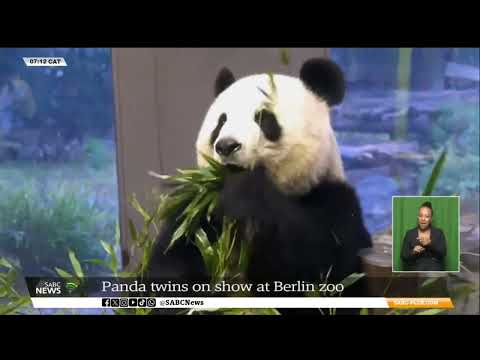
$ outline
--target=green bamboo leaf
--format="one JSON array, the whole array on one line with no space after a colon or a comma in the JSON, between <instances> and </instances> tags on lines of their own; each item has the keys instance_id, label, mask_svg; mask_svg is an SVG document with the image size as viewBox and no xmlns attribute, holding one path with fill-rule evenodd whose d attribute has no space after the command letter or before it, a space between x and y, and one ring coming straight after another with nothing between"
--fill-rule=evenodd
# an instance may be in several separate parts
<instances>
[{"instance_id":1,"label":"green bamboo leaf","mask_svg":"<svg viewBox=\"0 0 480 360\"><path fill-rule=\"evenodd\" d=\"M184 176L192 178L192 177L196 177L203 176L205 172L206 169L177 169L177 172Z\"/></svg>"},{"instance_id":2,"label":"green bamboo leaf","mask_svg":"<svg viewBox=\"0 0 480 360\"><path fill-rule=\"evenodd\" d=\"M173 235L171 240L165 252L166 253L176 242L178 240L183 236L184 236L187 231L189 225L187 221L183 221L181 225L177 228Z\"/></svg>"},{"instance_id":3,"label":"green bamboo leaf","mask_svg":"<svg viewBox=\"0 0 480 360\"><path fill-rule=\"evenodd\" d=\"M450 291L450 297L455 300L460 300L470 295L479 289L474 285L470 284L466 284L466 285L459 286L451 290Z\"/></svg>"},{"instance_id":4,"label":"green bamboo leaf","mask_svg":"<svg viewBox=\"0 0 480 360\"><path fill-rule=\"evenodd\" d=\"M164 180L169 180L170 178L170 176L168 175L162 175L157 173L153 171L149 171L148 173L150 176Z\"/></svg>"},{"instance_id":5,"label":"green bamboo leaf","mask_svg":"<svg viewBox=\"0 0 480 360\"><path fill-rule=\"evenodd\" d=\"M172 185L180 186L184 186L189 184L189 183L193 181L193 179L191 176L179 175L174 175L176 176L172 176L168 182L169 183Z\"/></svg>"},{"instance_id":6,"label":"green bamboo leaf","mask_svg":"<svg viewBox=\"0 0 480 360\"><path fill-rule=\"evenodd\" d=\"M123 271L125 272L120 272L117 274L118 276L123 278L136 277L136 272L129 272Z\"/></svg>"},{"instance_id":7,"label":"green bamboo leaf","mask_svg":"<svg viewBox=\"0 0 480 360\"><path fill-rule=\"evenodd\" d=\"M108 268L109 266L109 265L106 261L99 259L87 259L89 260L85 260L81 262L86 263L97 265L103 266Z\"/></svg>"},{"instance_id":8,"label":"green bamboo leaf","mask_svg":"<svg viewBox=\"0 0 480 360\"><path fill-rule=\"evenodd\" d=\"M432 277L434 278L429 278L426 280L421 284L421 288L427 288L431 286L433 284L437 282L443 278L439 277Z\"/></svg>"},{"instance_id":9,"label":"green bamboo leaf","mask_svg":"<svg viewBox=\"0 0 480 360\"><path fill-rule=\"evenodd\" d=\"M215 174L222 175L224 174L224 170L225 170L224 166L212 158L207 155L203 154L202 155L207 162L211 167Z\"/></svg>"},{"instance_id":10,"label":"green bamboo leaf","mask_svg":"<svg viewBox=\"0 0 480 360\"><path fill-rule=\"evenodd\" d=\"M268 74L270 87L271 89L271 96L275 97L275 95L277 91L276 85L274 80L274 76L273 73L269 72Z\"/></svg>"},{"instance_id":11,"label":"green bamboo leaf","mask_svg":"<svg viewBox=\"0 0 480 360\"><path fill-rule=\"evenodd\" d=\"M163 205L168 198L168 195L166 194L161 194L161 195L156 197L154 196L157 201L158 199L157 204L158 204L154 214L155 219L157 220L159 219L159 215Z\"/></svg>"},{"instance_id":12,"label":"green bamboo leaf","mask_svg":"<svg viewBox=\"0 0 480 360\"><path fill-rule=\"evenodd\" d=\"M15 311L31 302L29 297L23 297L5 306L4 305L0 306L0 315L8 315L15 314Z\"/></svg>"},{"instance_id":13,"label":"green bamboo leaf","mask_svg":"<svg viewBox=\"0 0 480 360\"><path fill-rule=\"evenodd\" d=\"M188 195L193 196L198 192L198 189L195 184L188 182L190 183L179 185L181 186L176 186L174 191L167 195L165 199L166 201L170 201L172 199L176 198L177 196L181 196L183 197L188 194Z\"/></svg>"},{"instance_id":14,"label":"green bamboo leaf","mask_svg":"<svg viewBox=\"0 0 480 360\"><path fill-rule=\"evenodd\" d=\"M264 314L260 311L263 309L251 309L243 308L240 308L236 309L218 309L217 313L223 315L247 315L251 314L260 315Z\"/></svg>"},{"instance_id":15,"label":"green bamboo leaf","mask_svg":"<svg viewBox=\"0 0 480 360\"><path fill-rule=\"evenodd\" d=\"M9 270L5 277L5 278L8 283L13 285L15 283L18 273L17 275L17 271L13 270Z\"/></svg>"},{"instance_id":16,"label":"green bamboo leaf","mask_svg":"<svg viewBox=\"0 0 480 360\"><path fill-rule=\"evenodd\" d=\"M140 204L135 194L133 194L130 199L130 203L143 217L145 221L149 221L151 217L148 213Z\"/></svg>"},{"instance_id":17,"label":"green bamboo leaf","mask_svg":"<svg viewBox=\"0 0 480 360\"><path fill-rule=\"evenodd\" d=\"M2 293L5 292L15 297L16 297L20 296L16 290L14 288L15 281L18 274L14 271L12 271L5 275L0 277L0 282L2 285Z\"/></svg>"},{"instance_id":18,"label":"green bamboo leaf","mask_svg":"<svg viewBox=\"0 0 480 360\"><path fill-rule=\"evenodd\" d=\"M215 279L215 283L218 283L225 279L226 271L224 264L222 263L221 263L217 265L217 267L218 271L216 273L214 279Z\"/></svg>"},{"instance_id":19,"label":"green bamboo leaf","mask_svg":"<svg viewBox=\"0 0 480 360\"><path fill-rule=\"evenodd\" d=\"M218 180L219 176L219 174L215 172L214 168L210 166L206 167L199 168L195 173L191 173L190 179L194 182L198 182L202 183L206 181L213 180ZM218 169L220 170L224 168L223 165L221 165L217 164Z\"/></svg>"},{"instance_id":20,"label":"green bamboo leaf","mask_svg":"<svg viewBox=\"0 0 480 360\"><path fill-rule=\"evenodd\" d=\"M147 241L144 247L143 251L142 264L140 272L141 272L142 276L143 276L144 271L145 272L149 265L153 250L153 241ZM169 248L168 248L164 251L167 252Z\"/></svg>"},{"instance_id":21,"label":"green bamboo leaf","mask_svg":"<svg viewBox=\"0 0 480 360\"><path fill-rule=\"evenodd\" d=\"M189 177L182 175L174 175L166 177L165 176L164 181L167 183L171 184L184 185L188 183L191 179Z\"/></svg>"},{"instance_id":22,"label":"green bamboo leaf","mask_svg":"<svg viewBox=\"0 0 480 360\"><path fill-rule=\"evenodd\" d=\"M265 309L255 309L260 312L259 313L259 314L270 315L281 315L279 311L273 308L267 308Z\"/></svg>"},{"instance_id":23,"label":"green bamboo leaf","mask_svg":"<svg viewBox=\"0 0 480 360\"><path fill-rule=\"evenodd\" d=\"M340 282L343 284L344 288L347 288L352 285L365 276L365 273L353 273L348 276L343 280Z\"/></svg>"},{"instance_id":24,"label":"green bamboo leaf","mask_svg":"<svg viewBox=\"0 0 480 360\"><path fill-rule=\"evenodd\" d=\"M219 255L219 259L221 260L224 258L225 248L224 241L225 243L225 233L226 229L225 224L223 224L221 233L220 234L217 241L214 246L217 251Z\"/></svg>"},{"instance_id":25,"label":"green bamboo leaf","mask_svg":"<svg viewBox=\"0 0 480 360\"><path fill-rule=\"evenodd\" d=\"M115 245L116 247L120 247L121 243L120 228L118 221L116 224L115 239Z\"/></svg>"},{"instance_id":26,"label":"green bamboo leaf","mask_svg":"<svg viewBox=\"0 0 480 360\"><path fill-rule=\"evenodd\" d=\"M185 204L193 199L197 192L195 190L195 193L191 192L186 192L186 193L169 198L162 206L159 212L159 219L165 219L169 218L179 211L179 209L185 206Z\"/></svg>"},{"instance_id":27,"label":"green bamboo leaf","mask_svg":"<svg viewBox=\"0 0 480 360\"><path fill-rule=\"evenodd\" d=\"M195 234L196 230L200 227L201 219L200 212L201 214L201 209L197 208L190 214L189 215L186 220L187 223L185 235L187 237L189 237Z\"/></svg>"},{"instance_id":28,"label":"green bamboo leaf","mask_svg":"<svg viewBox=\"0 0 480 360\"><path fill-rule=\"evenodd\" d=\"M421 311L415 314L420 315L436 315L440 313L444 312L448 309L429 309L427 310Z\"/></svg>"},{"instance_id":29,"label":"green bamboo leaf","mask_svg":"<svg viewBox=\"0 0 480 360\"><path fill-rule=\"evenodd\" d=\"M108 244L110 252L110 262L109 267L112 272L114 276L117 276L118 266L118 262L115 250L111 244Z\"/></svg>"},{"instance_id":30,"label":"green bamboo leaf","mask_svg":"<svg viewBox=\"0 0 480 360\"><path fill-rule=\"evenodd\" d=\"M138 234L135 226L131 218L130 220L129 218L128 222L130 234L133 242L136 243L138 242Z\"/></svg>"},{"instance_id":31,"label":"green bamboo leaf","mask_svg":"<svg viewBox=\"0 0 480 360\"><path fill-rule=\"evenodd\" d=\"M74 278L74 276L66 271L60 268L55 267L56 272L63 278L68 279Z\"/></svg>"},{"instance_id":32,"label":"green bamboo leaf","mask_svg":"<svg viewBox=\"0 0 480 360\"><path fill-rule=\"evenodd\" d=\"M100 242L105 251L110 255L112 255L112 250L113 250L110 244L109 244L102 240L100 240Z\"/></svg>"},{"instance_id":33,"label":"green bamboo leaf","mask_svg":"<svg viewBox=\"0 0 480 360\"><path fill-rule=\"evenodd\" d=\"M212 157L210 157L210 156L206 154L202 154L202 155L205 159L206 160L213 165L212 166L212 167L219 166L221 167L222 166L221 163L216 160Z\"/></svg>"},{"instance_id":34,"label":"green bamboo leaf","mask_svg":"<svg viewBox=\"0 0 480 360\"><path fill-rule=\"evenodd\" d=\"M0 266L6 267L7 268L12 269L14 268L12 264L8 261L7 260L7 259L2 257L1 259L0 257Z\"/></svg>"},{"instance_id":35,"label":"green bamboo leaf","mask_svg":"<svg viewBox=\"0 0 480 360\"><path fill-rule=\"evenodd\" d=\"M195 222L194 220L200 217L205 217L209 203L210 203L212 198L212 194L207 192L208 191L203 191L202 194L198 196L198 199L195 199L195 204L189 208L186 215L190 220Z\"/></svg>"},{"instance_id":36,"label":"green bamboo leaf","mask_svg":"<svg viewBox=\"0 0 480 360\"><path fill-rule=\"evenodd\" d=\"M231 233L233 224L225 217L224 216L223 222L222 233L218 242L219 246L219 251L221 255L222 259L224 259L225 260L228 256L229 251L232 238Z\"/></svg>"},{"instance_id":37,"label":"green bamboo leaf","mask_svg":"<svg viewBox=\"0 0 480 360\"><path fill-rule=\"evenodd\" d=\"M369 315L369 313L368 308L362 308L360 312L360 315Z\"/></svg>"},{"instance_id":38,"label":"green bamboo leaf","mask_svg":"<svg viewBox=\"0 0 480 360\"><path fill-rule=\"evenodd\" d=\"M218 197L218 193L216 192L207 192L204 196L202 200L198 205L201 209L206 211L207 213L211 204L214 203L215 199Z\"/></svg>"},{"instance_id":39,"label":"green bamboo leaf","mask_svg":"<svg viewBox=\"0 0 480 360\"><path fill-rule=\"evenodd\" d=\"M214 265L215 267L215 252L210 243L206 234L203 229L200 228L195 234L195 244L199 249L205 264L208 272L210 276L215 273Z\"/></svg>"},{"instance_id":40,"label":"green bamboo leaf","mask_svg":"<svg viewBox=\"0 0 480 360\"><path fill-rule=\"evenodd\" d=\"M129 314L127 310L125 309L118 308L114 308L113 310L114 314L119 315L127 315Z\"/></svg>"},{"instance_id":41,"label":"green bamboo leaf","mask_svg":"<svg viewBox=\"0 0 480 360\"><path fill-rule=\"evenodd\" d=\"M290 53L288 49L281 49L280 55L282 64L286 66L288 66L290 63Z\"/></svg>"},{"instance_id":42,"label":"green bamboo leaf","mask_svg":"<svg viewBox=\"0 0 480 360\"><path fill-rule=\"evenodd\" d=\"M247 244L248 245L246 240L242 239L241 244L238 266L240 273L244 273L247 271L248 261L248 254L247 252L248 248Z\"/></svg>"},{"instance_id":43,"label":"green bamboo leaf","mask_svg":"<svg viewBox=\"0 0 480 360\"><path fill-rule=\"evenodd\" d=\"M416 309L402 309L400 310L405 310L404 314L407 315L411 315L416 314L414 313L418 310Z\"/></svg>"},{"instance_id":44,"label":"green bamboo leaf","mask_svg":"<svg viewBox=\"0 0 480 360\"><path fill-rule=\"evenodd\" d=\"M84 274L79 261L78 260L75 254L72 250L70 250L68 251L69 255L69 258L71 262L72 266L77 277L82 278L84 277Z\"/></svg>"},{"instance_id":45,"label":"green bamboo leaf","mask_svg":"<svg viewBox=\"0 0 480 360\"><path fill-rule=\"evenodd\" d=\"M425 188L422 194L422 196L430 196L433 192L434 188L445 162L447 153L447 149L444 149L434 166L432 172Z\"/></svg>"},{"instance_id":46,"label":"green bamboo leaf","mask_svg":"<svg viewBox=\"0 0 480 360\"><path fill-rule=\"evenodd\" d=\"M142 315L148 315L154 310L151 308L147 308L143 309L139 308L142 310Z\"/></svg>"},{"instance_id":47,"label":"green bamboo leaf","mask_svg":"<svg viewBox=\"0 0 480 360\"><path fill-rule=\"evenodd\" d=\"M205 195L205 191L202 191L198 193L190 203L184 210L180 216L177 218L180 219L183 217L193 213L194 212L198 209L197 206L202 200ZM193 216L191 215L190 215L191 217Z\"/></svg>"},{"instance_id":48,"label":"green bamboo leaf","mask_svg":"<svg viewBox=\"0 0 480 360\"><path fill-rule=\"evenodd\" d=\"M233 251L234 245L235 247L236 237L236 232L233 231L233 222L230 227L227 235L228 237L228 242L229 246L226 257L227 260L231 258L230 257Z\"/></svg>"},{"instance_id":49,"label":"green bamboo leaf","mask_svg":"<svg viewBox=\"0 0 480 360\"><path fill-rule=\"evenodd\" d=\"M198 243L199 247L202 249L206 249L211 248L211 245L205 232L202 228L199 228L195 234L195 239Z\"/></svg>"},{"instance_id":50,"label":"green bamboo leaf","mask_svg":"<svg viewBox=\"0 0 480 360\"><path fill-rule=\"evenodd\" d=\"M219 197L218 193L212 193L212 197L210 201L210 203L207 209L207 219L209 223L211 220L211 216L213 212L218 206L219 201Z\"/></svg>"},{"instance_id":51,"label":"green bamboo leaf","mask_svg":"<svg viewBox=\"0 0 480 360\"><path fill-rule=\"evenodd\" d=\"M145 312L146 309L140 308L134 308L134 314L137 315L146 315Z\"/></svg>"}]
</instances>

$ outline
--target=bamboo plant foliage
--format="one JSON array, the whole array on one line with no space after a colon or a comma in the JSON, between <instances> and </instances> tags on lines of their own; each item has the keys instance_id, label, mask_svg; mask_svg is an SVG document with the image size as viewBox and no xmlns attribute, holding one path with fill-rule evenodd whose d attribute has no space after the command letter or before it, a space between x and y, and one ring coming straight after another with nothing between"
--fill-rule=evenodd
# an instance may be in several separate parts
<instances>
[{"instance_id":1,"label":"bamboo plant foliage","mask_svg":"<svg viewBox=\"0 0 480 360\"><path fill-rule=\"evenodd\" d=\"M204 154L203 156L210 166L202 168L189 170L178 170L178 175L166 176L150 172L150 174L175 186L173 191L164 197L159 205L158 220L162 221L176 216L176 229L165 252L166 254L182 237L192 242L198 247L203 259L213 283L224 279L230 266L229 262L233 254L233 248L237 239L237 224L233 219L223 218L222 230L217 239L208 239L205 230L200 226L205 220L210 223L212 214L218 205L219 195L224 179L231 170ZM241 245L241 254L245 253L245 245ZM246 260L241 256L242 261Z\"/></svg>"}]
</instances>

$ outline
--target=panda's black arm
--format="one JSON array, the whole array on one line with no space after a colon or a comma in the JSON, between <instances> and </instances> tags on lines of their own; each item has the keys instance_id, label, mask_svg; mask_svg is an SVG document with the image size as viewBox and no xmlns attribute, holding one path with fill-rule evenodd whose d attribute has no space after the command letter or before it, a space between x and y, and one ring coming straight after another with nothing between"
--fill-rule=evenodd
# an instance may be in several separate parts
<instances>
[{"instance_id":1,"label":"panda's black arm","mask_svg":"<svg viewBox=\"0 0 480 360\"><path fill-rule=\"evenodd\" d=\"M328 225L322 222L321 218L317 220L315 211L302 206L292 198L280 192L274 185L263 168L257 168L252 171L235 174L226 178L220 198L220 207L226 216L239 220L252 220L256 227L256 232L253 246L251 252L248 277L255 281L275 281L318 280L321 272L328 269L328 265L334 261L333 255L335 244L328 232Z\"/></svg>"},{"instance_id":2,"label":"panda's black arm","mask_svg":"<svg viewBox=\"0 0 480 360\"><path fill-rule=\"evenodd\" d=\"M258 168L251 172L240 173L226 179L221 196L221 206L226 215L239 219L253 219L258 225L258 232L253 251L251 270L252 276L293 280L316 280L333 265L333 271L339 278L360 270L358 263L358 250L370 246L370 237L363 223L360 203L353 189L343 182L324 182L311 191L303 201L285 195L276 188L266 174L265 169Z\"/></svg>"},{"instance_id":3,"label":"panda's black arm","mask_svg":"<svg viewBox=\"0 0 480 360\"><path fill-rule=\"evenodd\" d=\"M162 223L160 233L156 239L148 265L140 280L147 285L148 292L140 296L170 297L177 296L183 297L194 296L200 296L192 291L192 284L197 283L207 283L209 282L201 255L195 245L187 241L186 237L181 237L169 250L165 252L178 225L174 220L180 214L178 213ZM150 283L163 284L176 284L184 288L180 291L160 291L150 292ZM187 309L166 309L155 309L152 314L165 315L175 315Z\"/></svg>"},{"instance_id":4,"label":"panda's black arm","mask_svg":"<svg viewBox=\"0 0 480 360\"><path fill-rule=\"evenodd\" d=\"M304 218L300 208L286 195L280 192L273 183L267 174L266 169L262 167L258 167L250 171L245 171L228 175L225 180L223 188L220 194L220 211L229 217L240 220L254 219L266 224L277 223L281 218L285 221L292 220L300 220Z\"/></svg>"},{"instance_id":5,"label":"panda's black arm","mask_svg":"<svg viewBox=\"0 0 480 360\"><path fill-rule=\"evenodd\" d=\"M188 281L200 281L207 278L202 257L196 246L183 237L177 240L175 244L166 252L174 233L178 226L178 224L175 220L182 210L181 208L179 211L161 224L161 229L153 247L151 257L145 273L145 278L154 280L165 281L178 281L184 283Z\"/></svg>"},{"instance_id":6,"label":"panda's black arm","mask_svg":"<svg viewBox=\"0 0 480 360\"><path fill-rule=\"evenodd\" d=\"M311 192L310 197L310 201L316 204L320 204L324 214L328 217L328 221L330 225L329 231L336 243L336 250L334 267L336 276L342 279L354 272L359 272L363 271L360 261L359 252L361 249L370 248L372 244L371 236L364 222L363 214L361 204L355 189L345 182L341 181L325 181Z\"/></svg>"},{"instance_id":7,"label":"panda's black arm","mask_svg":"<svg viewBox=\"0 0 480 360\"><path fill-rule=\"evenodd\" d=\"M317 229L315 225L322 223L329 226L329 232L335 228L349 247L369 247L370 240L363 222L363 216L360 202L353 188L343 181L324 181L315 187L307 194L302 197L286 195L276 187L264 168L258 167L253 170L233 174L226 177L220 196L220 208L225 215L239 220L253 219L267 225L286 224L290 226L305 228L307 230ZM336 240L335 235L331 237Z\"/></svg>"}]
</instances>

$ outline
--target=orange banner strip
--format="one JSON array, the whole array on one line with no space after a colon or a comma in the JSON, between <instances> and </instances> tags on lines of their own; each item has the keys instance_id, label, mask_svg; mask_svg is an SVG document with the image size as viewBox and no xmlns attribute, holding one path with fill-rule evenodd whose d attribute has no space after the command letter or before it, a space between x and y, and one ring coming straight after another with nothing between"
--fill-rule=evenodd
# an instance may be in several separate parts
<instances>
[{"instance_id":1,"label":"orange banner strip","mask_svg":"<svg viewBox=\"0 0 480 360\"><path fill-rule=\"evenodd\" d=\"M443 309L453 309L454 307L453 303L451 298L386 298L389 308L420 308Z\"/></svg>"}]
</instances>

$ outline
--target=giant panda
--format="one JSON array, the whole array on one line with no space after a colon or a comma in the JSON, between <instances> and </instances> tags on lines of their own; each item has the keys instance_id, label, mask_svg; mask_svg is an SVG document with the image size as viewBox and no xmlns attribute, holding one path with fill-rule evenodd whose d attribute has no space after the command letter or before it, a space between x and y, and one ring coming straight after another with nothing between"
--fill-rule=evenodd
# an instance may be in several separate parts
<instances>
[{"instance_id":1,"label":"giant panda","mask_svg":"<svg viewBox=\"0 0 480 360\"><path fill-rule=\"evenodd\" d=\"M237 79L228 68L220 70L214 83L215 98L203 119L195 145L199 167L206 166L204 154L235 170L226 178L220 193L220 200L216 215L217 222L210 234L218 233L223 215L244 223L254 224L250 237L247 279L253 284L277 281L293 283L298 281L317 283L328 274L328 282L339 282L352 273L362 271L358 254L360 250L371 246L370 235L363 222L361 206L355 190L347 181L330 117L330 108L341 103L345 93L345 82L341 68L330 60L317 58L304 61L298 77L275 74L256 74ZM195 281L206 276L202 257L192 241L177 241L175 246L165 253L176 225L173 216L171 221L167 221L156 243L148 270L148 276L173 280Z\"/></svg>"}]
</instances>

